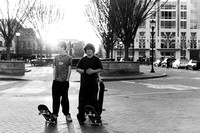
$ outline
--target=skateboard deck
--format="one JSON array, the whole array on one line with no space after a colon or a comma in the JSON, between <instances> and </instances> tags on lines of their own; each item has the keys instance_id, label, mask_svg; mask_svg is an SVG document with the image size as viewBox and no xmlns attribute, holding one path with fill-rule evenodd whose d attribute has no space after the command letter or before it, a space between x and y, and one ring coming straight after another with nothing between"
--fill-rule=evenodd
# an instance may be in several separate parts
<instances>
[{"instance_id":1,"label":"skateboard deck","mask_svg":"<svg viewBox=\"0 0 200 133\"><path fill-rule=\"evenodd\" d=\"M40 104L39 106L38 104L39 115L43 115L43 116L45 119L46 120L46 124L49 123L54 123L55 125L56 121L55 118L54 118L52 113L50 111L46 105Z\"/></svg>"},{"instance_id":2,"label":"skateboard deck","mask_svg":"<svg viewBox=\"0 0 200 133\"><path fill-rule=\"evenodd\" d=\"M86 115L88 116L92 123L92 125L98 125L98 126L102 125L101 119L99 115L93 107L89 105L86 105L84 109L85 109Z\"/></svg>"},{"instance_id":3,"label":"skateboard deck","mask_svg":"<svg viewBox=\"0 0 200 133\"><path fill-rule=\"evenodd\" d=\"M101 82L100 80L99 84L99 88L98 97L98 102L99 110L100 116L103 110L103 104L104 96L105 86L102 80Z\"/></svg>"}]
</instances>

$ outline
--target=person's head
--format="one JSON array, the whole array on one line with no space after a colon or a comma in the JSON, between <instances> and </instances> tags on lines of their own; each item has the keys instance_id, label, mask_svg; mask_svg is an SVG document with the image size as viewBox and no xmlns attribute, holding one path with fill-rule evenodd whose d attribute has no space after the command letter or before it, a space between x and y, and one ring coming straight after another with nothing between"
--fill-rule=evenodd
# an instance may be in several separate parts
<instances>
[{"instance_id":1,"label":"person's head","mask_svg":"<svg viewBox=\"0 0 200 133\"><path fill-rule=\"evenodd\" d=\"M61 41L57 44L58 52L61 54L66 54L67 50L66 52L67 49L67 45L66 42L62 41Z\"/></svg>"},{"instance_id":2,"label":"person's head","mask_svg":"<svg viewBox=\"0 0 200 133\"><path fill-rule=\"evenodd\" d=\"M56 45L59 47L64 49L65 51L67 47L67 45L65 41L61 41Z\"/></svg>"},{"instance_id":3,"label":"person's head","mask_svg":"<svg viewBox=\"0 0 200 133\"><path fill-rule=\"evenodd\" d=\"M89 43L87 43L84 47L85 54L87 50L92 50L94 54L95 52L95 48L93 44Z\"/></svg>"}]
</instances>

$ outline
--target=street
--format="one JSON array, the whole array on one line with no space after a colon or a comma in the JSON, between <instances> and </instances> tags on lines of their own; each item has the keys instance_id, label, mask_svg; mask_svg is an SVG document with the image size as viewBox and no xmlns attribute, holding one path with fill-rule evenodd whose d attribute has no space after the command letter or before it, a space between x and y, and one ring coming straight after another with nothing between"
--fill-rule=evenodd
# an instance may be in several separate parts
<instances>
[{"instance_id":1,"label":"street","mask_svg":"<svg viewBox=\"0 0 200 133\"><path fill-rule=\"evenodd\" d=\"M70 112L72 115L73 122L67 124L61 110L58 119L58 124L55 126L45 126L45 122L43 117L38 115L37 106L41 103L46 104L51 110L51 105L52 101L51 97L52 67L30 67L31 71L26 74L29 79L22 81L0 81L0 103L1 107L0 114L1 112L0 121L0 132L43 132L88 133L107 133L105 132L112 133L196 133L200 132L200 84L200 71L195 71L180 69L155 68L155 72L167 73L168 77L138 80L130 80L105 82L106 89L109 90L105 94L104 108L106 109L102 115L103 126L97 127L93 127L89 125L84 126L80 126L76 118L78 101L79 82L76 81L78 77L76 72L73 69L70 85L69 95L70 103ZM150 66L141 66L141 71L149 72L151 68Z\"/></svg>"}]
</instances>

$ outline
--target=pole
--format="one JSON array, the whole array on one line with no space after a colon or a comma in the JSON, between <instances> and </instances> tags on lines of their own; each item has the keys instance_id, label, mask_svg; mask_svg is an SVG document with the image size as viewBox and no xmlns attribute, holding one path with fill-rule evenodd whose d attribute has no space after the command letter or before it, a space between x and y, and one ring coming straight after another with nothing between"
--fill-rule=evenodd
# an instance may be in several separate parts
<instances>
[{"instance_id":1,"label":"pole","mask_svg":"<svg viewBox=\"0 0 200 133\"><path fill-rule=\"evenodd\" d=\"M18 46L19 40L19 36L17 36L17 40L16 47L16 55L18 61Z\"/></svg>"},{"instance_id":2,"label":"pole","mask_svg":"<svg viewBox=\"0 0 200 133\"><path fill-rule=\"evenodd\" d=\"M152 60L151 64L152 62L152 67L150 73L155 73L153 64L153 60L154 54L153 56L154 51L153 53L154 47L154 33L155 35L154 28L156 27L153 26L151 27L152 29L151 36L152 34L151 42L152 52L151 50L152 54Z\"/></svg>"}]
</instances>

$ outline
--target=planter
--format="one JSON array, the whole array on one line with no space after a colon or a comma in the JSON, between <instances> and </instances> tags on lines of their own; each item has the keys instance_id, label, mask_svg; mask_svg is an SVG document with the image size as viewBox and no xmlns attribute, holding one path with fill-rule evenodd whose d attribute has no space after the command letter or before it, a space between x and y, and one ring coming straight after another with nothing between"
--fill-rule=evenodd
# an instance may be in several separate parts
<instances>
[{"instance_id":1,"label":"planter","mask_svg":"<svg viewBox=\"0 0 200 133\"><path fill-rule=\"evenodd\" d=\"M104 69L102 73L100 74L103 76L119 76L117 75L121 76L124 75L126 76L138 74L140 73L140 69L139 64L140 66L139 62L127 61L120 61L122 62L116 61L102 61L103 69Z\"/></svg>"},{"instance_id":2,"label":"planter","mask_svg":"<svg viewBox=\"0 0 200 133\"><path fill-rule=\"evenodd\" d=\"M7 75L19 76L23 76L25 73L25 62L21 61L13 61L7 60L9 61L0 61L0 74Z\"/></svg>"}]
</instances>

